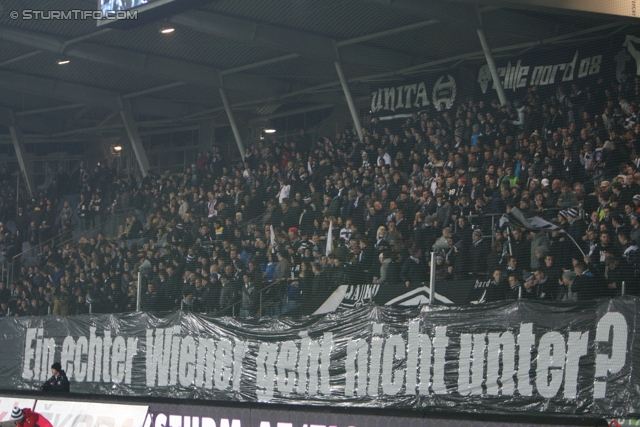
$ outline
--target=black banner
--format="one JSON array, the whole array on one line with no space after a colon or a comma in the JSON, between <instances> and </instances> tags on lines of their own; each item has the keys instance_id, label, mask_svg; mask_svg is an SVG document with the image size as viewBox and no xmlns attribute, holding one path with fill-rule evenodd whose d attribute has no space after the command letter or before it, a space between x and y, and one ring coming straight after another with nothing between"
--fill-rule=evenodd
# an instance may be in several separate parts
<instances>
[{"instance_id":1,"label":"black banner","mask_svg":"<svg viewBox=\"0 0 640 427\"><path fill-rule=\"evenodd\" d=\"M571 92L571 84L576 83L581 90L593 85L601 76L607 84L614 78L621 82L622 71L626 70L630 76L640 75L640 38L632 35L624 35L597 41L575 47L566 47L556 46L552 49L540 49L519 57L496 61L496 65L507 99L520 99L527 89L537 85L540 94L553 94L558 86L563 86L567 97ZM488 65L484 64L478 68L476 85L479 96L498 98Z\"/></svg>"},{"instance_id":2,"label":"black banner","mask_svg":"<svg viewBox=\"0 0 640 427\"><path fill-rule=\"evenodd\" d=\"M378 117L382 120L410 117L412 112L418 112L424 109L438 109L442 106L447 110L453 107L456 100L460 99L456 79L457 73L453 72L447 74L423 77L408 81L397 82L388 86L371 86L371 112L373 116Z\"/></svg>"},{"instance_id":3,"label":"black banner","mask_svg":"<svg viewBox=\"0 0 640 427\"><path fill-rule=\"evenodd\" d=\"M36 389L50 375L49 366L59 360L69 376L73 391L84 393L225 400L230 401L360 407L426 408L445 410L462 403L468 411L499 413L515 412L585 414L619 417L638 412L640 387L635 373L640 368L636 322L639 301L630 298L592 303L584 306L546 305L528 302L497 303L473 307L440 306L403 309L371 306L304 318L265 319L245 322L229 318L215 318L178 312L163 317L141 314L56 317L8 318L0 322L0 380L6 389Z\"/></svg>"},{"instance_id":4,"label":"black banner","mask_svg":"<svg viewBox=\"0 0 640 427\"><path fill-rule=\"evenodd\" d=\"M143 427L191 427L195 426L206 427L314 427L395 427L399 425L407 427L475 427L479 425L477 420L453 419L432 417L422 417L407 413L403 416L384 414L364 414L342 413L293 409L276 409L238 408L219 406L176 405L162 405L150 404L149 415ZM535 427L540 424L519 420L518 422L508 421L484 421L480 424L484 427L508 427L520 425L530 427ZM573 425L570 420L564 420L567 425ZM593 419L592 425L597 424Z\"/></svg>"},{"instance_id":5,"label":"black banner","mask_svg":"<svg viewBox=\"0 0 640 427\"><path fill-rule=\"evenodd\" d=\"M314 314L324 314L335 311L361 307L371 303L382 305L398 307L415 307L431 303L431 290L430 285L423 285L407 287L400 283L392 285L366 284L339 286L332 294L323 305L318 308ZM481 279L454 280L438 284L433 299L434 304L459 305L466 305L490 302L492 298L488 297L489 290L494 284L491 279Z\"/></svg>"}]
</instances>

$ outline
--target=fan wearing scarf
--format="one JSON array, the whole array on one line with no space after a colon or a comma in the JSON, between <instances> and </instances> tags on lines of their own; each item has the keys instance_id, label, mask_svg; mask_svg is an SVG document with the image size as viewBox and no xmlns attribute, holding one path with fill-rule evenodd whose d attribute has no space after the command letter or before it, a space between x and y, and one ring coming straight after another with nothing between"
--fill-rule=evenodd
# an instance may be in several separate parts
<instances>
[{"instance_id":1,"label":"fan wearing scarf","mask_svg":"<svg viewBox=\"0 0 640 427\"><path fill-rule=\"evenodd\" d=\"M24 408L14 407L11 414L11 420L15 422L16 427L53 427L51 423L43 416L39 413L35 412L28 408Z\"/></svg>"}]
</instances>

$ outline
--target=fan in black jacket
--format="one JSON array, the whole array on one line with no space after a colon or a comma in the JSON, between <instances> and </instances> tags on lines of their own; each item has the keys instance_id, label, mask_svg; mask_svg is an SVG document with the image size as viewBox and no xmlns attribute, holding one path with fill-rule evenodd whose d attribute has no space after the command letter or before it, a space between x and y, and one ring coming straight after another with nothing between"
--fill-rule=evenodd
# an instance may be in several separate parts
<instances>
[{"instance_id":1,"label":"fan in black jacket","mask_svg":"<svg viewBox=\"0 0 640 427\"><path fill-rule=\"evenodd\" d=\"M44 391L61 392L70 392L70 384L65 372L62 368L60 362L54 362L51 367L52 377L47 380L40 388L40 389Z\"/></svg>"}]
</instances>

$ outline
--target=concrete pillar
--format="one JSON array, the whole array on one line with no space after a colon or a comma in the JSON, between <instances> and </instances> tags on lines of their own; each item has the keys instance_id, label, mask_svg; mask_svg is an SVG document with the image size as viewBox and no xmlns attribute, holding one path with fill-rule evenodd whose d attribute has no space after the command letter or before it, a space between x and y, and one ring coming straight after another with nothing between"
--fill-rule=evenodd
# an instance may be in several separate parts
<instances>
[{"instance_id":1,"label":"concrete pillar","mask_svg":"<svg viewBox=\"0 0 640 427\"><path fill-rule=\"evenodd\" d=\"M507 100L496 66L489 46L484 33L483 29L478 29L477 32L485 55L486 61L490 71L498 96L501 105L507 105Z\"/></svg>"},{"instance_id":2,"label":"concrete pillar","mask_svg":"<svg viewBox=\"0 0 640 427\"><path fill-rule=\"evenodd\" d=\"M125 126L126 132L137 160L139 166L142 172L142 176L146 177L150 168L149 162L145 151L131 110L131 106L128 99L122 99L122 109L120 113Z\"/></svg>"},{"instance_id":3,"label":"concrete pillar","mask_svg":"<svg viewBox=\"0 0 640 427\"><path fill-rule=\"evenodd\" d=\"M359 116L356 109L354 101L349 88L348 83L343 72L340 62L336 61L335 66L340 79L344 94L348 104L349 108L359 140L363 142L363 134L362 127Z\"/></svg>"}]
</instances>

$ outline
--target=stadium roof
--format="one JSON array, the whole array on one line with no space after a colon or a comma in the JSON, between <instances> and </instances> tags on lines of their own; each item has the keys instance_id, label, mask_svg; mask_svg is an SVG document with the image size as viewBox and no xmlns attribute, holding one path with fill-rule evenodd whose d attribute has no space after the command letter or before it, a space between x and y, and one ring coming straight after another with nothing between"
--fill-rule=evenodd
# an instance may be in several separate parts
<instances>
[{"instance_id":1,"label":"stadium roof","mask_svg":"<svg viewBox=\"0 0 640 427\"><path fill-rule=\"evenodd\" d=\"M223 123L226 118L219 88L224 87L234 110L248 121L345 103L334 62L341 62L355 98L367 96L369 82L392 80L401 76L445 69L467 61L484 62L476 28L483 27L495 55L512 55L539 46L553 48L555 43L576 43L609 35L636 24L634 20L608 15L572 12L520 4L516 2L421 0L218 0L201 3L197 8L128 30L98 27L93 19L78 20L11 19L10 11L39 10L97 10L97 0L2 0L0 16L0 68L1 106L13 111L19 126L26 135L67 135L107 129L120 121L117 113L127 99L138 122L151 126L183 126L203 118L218 115ZM167 36L158 30L166 24L177 29ZM60 58L70 59L70 64L58 65Z\"/></svg>"}]
</instances>

